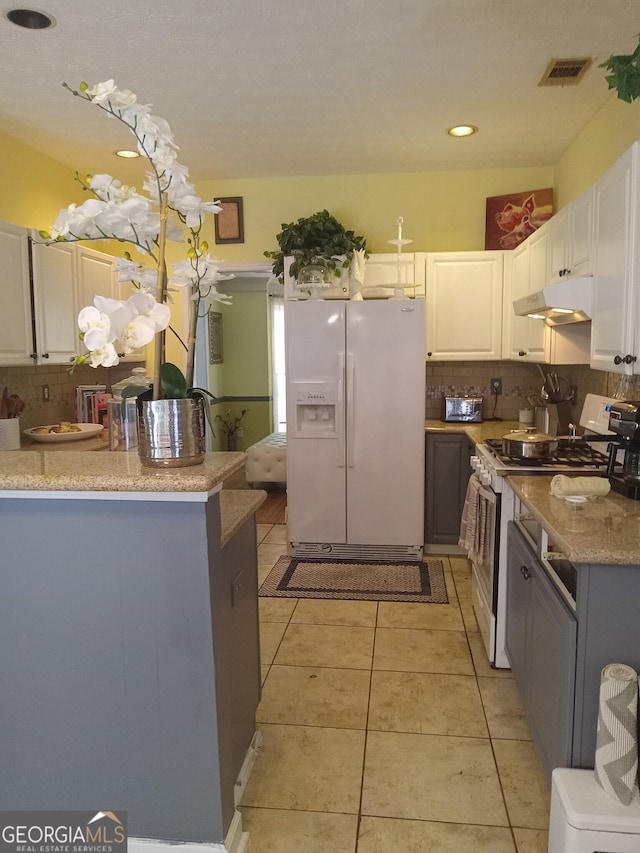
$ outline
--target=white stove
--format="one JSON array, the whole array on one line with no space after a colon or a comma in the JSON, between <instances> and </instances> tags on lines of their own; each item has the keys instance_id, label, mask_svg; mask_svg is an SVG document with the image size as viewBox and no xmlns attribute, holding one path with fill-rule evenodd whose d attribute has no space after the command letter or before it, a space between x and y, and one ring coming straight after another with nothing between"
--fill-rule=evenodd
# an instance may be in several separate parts
<instances>
[{"instance_id":1,"label":"white stove","mask_svg":"<svg viewBox=\"0 0 640 853\"><path fill-rule=\"evenodd\" d=\"M502 453L502 440L490 440L476 447L476 453L470 461L476 479L477 511L483 527L483 546L476 552L469 551L468 556L472 563L472 594L475 612L490 662L497 668L510 668L505 649L507 538L507 524L515 519L520 505L506 479L508 475L562 474L604 475L607 465L606 444L601 441L589 444L589 436L614 435L609 428L609 409L614 400L604 396L587 394L580 419L580 425L584 430L584 436L576 439L560 439L556 456L546 461L512 459Z\"/></svg>"}]
</instances>

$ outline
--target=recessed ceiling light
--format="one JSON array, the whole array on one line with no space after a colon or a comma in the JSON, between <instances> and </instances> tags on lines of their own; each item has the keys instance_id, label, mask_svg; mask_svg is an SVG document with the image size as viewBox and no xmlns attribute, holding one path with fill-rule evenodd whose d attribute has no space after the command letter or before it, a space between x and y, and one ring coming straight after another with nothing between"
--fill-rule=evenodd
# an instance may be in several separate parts
<instances>
[{"instance_id":1,"label":"recessed ceiling light","mask_svg":"<svg viewBox=\"0 0 640 853\"><path fill-rule=\"evenodd\" d=\"M116 156L123 158L132 159L137 158L141 155L137 151L125 149L122 149L115 152Z\"/></svg>"},{"instance_id":2,"label":"recessed ceiling light","mask_svg":"<svg viewBox=\"0 0 640 853\"><path fill-rule=\"evenodd\" d=\"M447 131L448 134L454 137L464 137L469 136L474 134L478 131L477 127L470 125L460 125L449 128Z\"/></svg>"},{"instance_id":3,"label":"recessed ceiling light","mask_svg":"<svg viewBox=\"0 0 640 853\"><path fill-rule=\"evenodd\" d=\"M7 19L14 24L23 28L32 29L36 30L50 28L54 26L54 19L48 15L38 11L27 9L13 9L6 13Z\"/></svg>"}]
</instances>

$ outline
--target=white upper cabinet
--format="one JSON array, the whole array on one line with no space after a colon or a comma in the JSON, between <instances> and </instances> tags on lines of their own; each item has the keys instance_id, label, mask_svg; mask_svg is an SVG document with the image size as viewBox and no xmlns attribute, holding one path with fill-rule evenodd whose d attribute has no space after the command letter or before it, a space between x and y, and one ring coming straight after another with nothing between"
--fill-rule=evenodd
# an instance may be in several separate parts
<instances>
[{"instance_id":1,"label":"white upper cabinet","mask_svg":"<svg viewBox=\"0 0 640 853\"><path fill-rule=\"evenodd\" d=\"M568 239L567 262L568 275L572 277L592 275L594 268L594 219L595 209L594 205L595 193L595 186L592 186L568 205Z\"/></svg>"},{"instance_id":2,"label":"white upper cabinet","mask_svg":"<svg viewBox=\"0 0 640 853\"><path fill-rule=\"evenodd\" d=\"M511 264L506 268L511 271L505 278L505 325L503 349L506 358L519 361L552 364L589 364L590 323L579 323L552 327L542 319L516 316L513 310L513 301L542 290L549 282L549 270L552 265L563 264L567 257L566 242L571 228L569 210L565 208L534 233L512 253ZM558 272L566 268L559 265ZM553 227L558 217L558 226Z\"/></svg>"},{"instance_id":3,"label":"white upper cabinet","mask_svg":"<svg viewBox=\"0 0 640 853\"><path fill-rule=\"evenodd\" d=\"M2 261L2 280L3 304L0 313L0 366L32 364L33 344L31 298L29 263L29 233L27 229L0 221L0 257Z\"/></svg>"},{"instance_id":4,"label":"white upper cabinet","mask_svg":"<svg viewBox=\"0 0 640 853\"><path fill-rule=\"evenodd\" d=\"M99 252L91 248L77 245L77 261L80 308L93 304L94 296L101 296L109 298L118 298L118 286L113 269L113 257Z\"/></svg>"},{"instance_id":5,"label":"white upper cabinet","mask_svg":"<svg viewBox=\"0 0 640 853\"><path fill-rule=\"evenodd\" d=\"M2 260L4 303L0 318L0 365L68 364L74 356L86 352L79 338L77 319L79 308L92 304L95 294L119 299L119 291L112 265L113 257L73 243L43 244L36 232L0 221L0 256ZM145 356L143 352L136 352L126 359L138 361Z\"/></svg>"},{"instance_id":6,"label":"white upper cabinet","mask_svg":"<svg viewBox=\"0 0 640 853\"><path fill-rule=\"evenodd\" d=\"M568 278L591 275L593 271L594 239L594 189L592 185L589 189L552 217L549 223L548 268L548 282L552 283Z\"/></svg>"},{"instance_id":7,"label":"white upper cabinet","mask_svg":"<svg viewBox=\"0 0 640 853\"><path fill-rule=\"evenodd\" d=\"M638 147L637 142L595 184L595 215L594 310L591 340L591 367L619 373L630 374L639 370L637 361L640 326L640 299L638 295L638 253L639 227L637 219L639 186Z\"/></svg>"},{"instance_id":8,"label":"white upper cabinet","mask_svg":"<svg viewBox=\"0 0 640 853\"><path fill-rule=\"evenodd\" d=\"M560 280L567 275L568 270L567 263L568 223L568 210L566 207L555 213L548 223L549 234L548 243L548 281L552 283Z\"/></svg>"},{"instance_id":9,"label":"white upper cabinet","mask_svg":"<svg viewBox=\"0 0 640 853\"><path fill-rule=\"evenodd\" d=\"M541 289L545 282L547 266L547 254L549 235L548 228L543 226L513 251L509 277L505 282L505 341L504 345L505 357L513 360L529 362L545 362L549 360L550 327L542 320L516 316L513 307L513 301L521 298Z\"/></svg>"},{"instance_id":10,"label":"white upper cabinet","mask_svg":"<svg viewBox=\"0 0 640 853\"><path fill-rule=\"evenodd\" d=\"M80 308L93 304L94 296L100 296L116 299L126 299L133 294L132 285L128 282L121 284L117 282L117 275L113 267L113 257L88 247L77 245L77 267ZM145 359L145 349L141 348L126 356L120 356L120 361L140 361ZM80 343L80 353L87 352Z\"/></svg>"},{"instance_id":11,"label":"white upper cabinet","mask_svg":"<svg viewBox=\"0 0 640 853\"><path fill-rule=\"evenodd\" d=\"M35 318L35 364L68 364L76 353L78 345L76 273L76 248L74 244L61 242L48 246L37 242L38 235L34 233L31 246L33 273L33 287Z\"/></svg>"},{"instance_id":12,"label":"white upper cabinet","mask_svg":"<svg viewBox=\"0 0 640 853\"><path fill-rule=\"evenodd\" d=\"M426 338L427 360L498 360L502 358L502 322L503 252L477 252L439 253L428 254L426 260Z\"/></svg>"}]
</instances>

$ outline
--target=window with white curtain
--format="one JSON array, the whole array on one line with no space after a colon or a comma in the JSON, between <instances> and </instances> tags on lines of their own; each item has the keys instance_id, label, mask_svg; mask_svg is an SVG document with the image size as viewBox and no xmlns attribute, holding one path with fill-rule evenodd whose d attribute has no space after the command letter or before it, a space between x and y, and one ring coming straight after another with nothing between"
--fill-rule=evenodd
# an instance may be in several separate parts
<instances>
[{"instance_id":1,"label":"window with white curtain","mask_svg":"<svg viewBox=\"0 0 640 853\"><path fill-rule=\"evenodd\" d=\"M273 295L271 301L272 356L273 374L273 412L274 422L273 427L276 432L286 432L286 390L285 367L284 299Z\"/></svg>"}]
</instances>

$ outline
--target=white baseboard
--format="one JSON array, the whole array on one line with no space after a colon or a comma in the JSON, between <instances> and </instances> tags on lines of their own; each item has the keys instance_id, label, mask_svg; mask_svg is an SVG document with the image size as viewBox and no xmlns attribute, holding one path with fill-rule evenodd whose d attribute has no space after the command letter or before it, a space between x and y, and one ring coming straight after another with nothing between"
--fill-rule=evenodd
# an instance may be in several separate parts
<instances>
[{"instance_id":1,"label":"white baseboard","mask_svg":"<svg viewBox=\"0 0 640 853\"><path fill-rule=\"evenodd\" d=\"M134 837L128 837L127 844L128 853L170 853L168 852L177 853L176 848L179 848L179 853L230 853L225 844L211 843L184 843L160 839L153 839Z\"/></svg>"},{"instance_id":2,"label":"white baseboard","mask_svg":"<svg viewBox=\"0 0 640 853\"><path fill-rule=\"evenodd\" d=\"M240 812L236 810L233 817L232 822L225 839L224 850L228 853L246 853L250 837L248 832L243 831L242 822L242 816Z\"/></svg>"},{"instance_id":3,"label":"white baseboard","mask_svg":"<svg viewBox=\"0 0 640 853\"><path fill-rule=\"evenodd\" d=\"M255 732L250 745L245 756L242 766L234 787L234 803L237 807L244 793L257 753L262 741L262 736L261 732Z\"/></svg>"}]
</instances>

